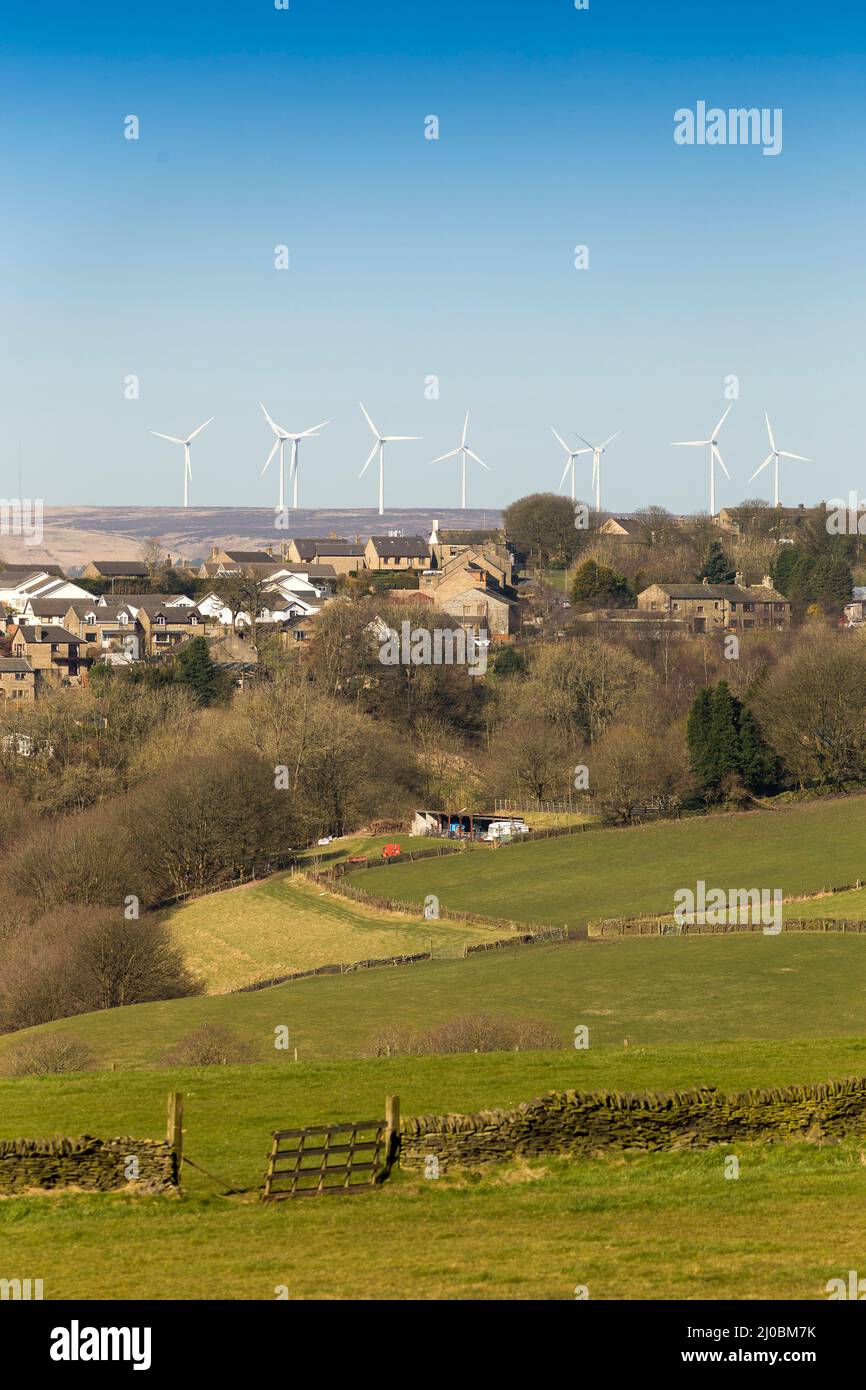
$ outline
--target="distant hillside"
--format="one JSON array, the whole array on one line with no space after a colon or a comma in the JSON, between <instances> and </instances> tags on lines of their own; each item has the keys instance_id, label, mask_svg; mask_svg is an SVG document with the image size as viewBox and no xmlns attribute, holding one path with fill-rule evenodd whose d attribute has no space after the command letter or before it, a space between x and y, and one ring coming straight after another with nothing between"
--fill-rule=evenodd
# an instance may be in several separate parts
<instances>
[{"instance_id":1,"label":"distant hillside","mask_svg":"<svg viewBox=\"0 0 866 1390\"><path fill-rule=\"evenodd\" d=\"M300 509L290 513L288 529L276 529L274 509L239 507L190 508L172 507L45 507L43 544L31 547L20 537L0 535L0 555L8 564L53 563L68 567L79 566L94 558L106 560L138 557L143 540L157 535L173 557L206 558L211 543L249 548L279 543L291 536L358 536L363 539L395 529L410 534L429 534L434 518L445 528L474 529L500 526L502 513L497 510L439 508L390 510L380 517L375 509Z\"/></svg>"}]
</instances>

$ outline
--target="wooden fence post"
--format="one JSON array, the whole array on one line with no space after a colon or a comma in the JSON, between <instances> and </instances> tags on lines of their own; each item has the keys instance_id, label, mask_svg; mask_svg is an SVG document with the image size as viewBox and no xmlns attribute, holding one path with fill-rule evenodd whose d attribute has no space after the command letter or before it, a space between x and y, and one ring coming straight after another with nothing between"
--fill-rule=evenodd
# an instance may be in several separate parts
<instances>
[{"instance_id":1,"label":"wooden fence post","mask_svg":"<svg viewBox=\"0 0 866 1390\"><path fill-rule=\"evenodd\" d=\"M397 1159L399 1151L400 1135L400 1100L398 1095L386 1095L385 1104L386 1131L385 1140L386 1173Z\"/></svg>"},{"instance_id":2,"label":"wooden fence post","mask_svg":"<svg viewBox=\"0 0 866 1390\"><path fill-rule=\"evenodd\" d=\"M183 1094L178 1092L170 1092L168 1096L167 1129L167 1140L175 1155L177 1179L179 1185L183 1156Z\"/></svg>"}]
</instances>

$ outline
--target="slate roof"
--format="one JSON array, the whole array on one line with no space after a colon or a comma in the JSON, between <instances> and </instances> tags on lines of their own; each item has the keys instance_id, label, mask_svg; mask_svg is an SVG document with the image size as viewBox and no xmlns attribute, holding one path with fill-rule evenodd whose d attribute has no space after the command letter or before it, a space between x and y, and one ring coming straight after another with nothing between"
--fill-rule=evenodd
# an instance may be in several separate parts
<instances>
[{"instance_id":1,"label":"slate roof","mask_svg":"<svg viewBox=\"0 0 866 1390\"><path fill-rule=\"evenodd\" d=\"M90 562L104 577L146 577L148 573L148 567L144 562L131 560L127 561L101 561L95 560Z\"/></svg>"},{"instance_id":2,"label":"slate roof","mask_svg":"<svg viewBox=\"0 0 866 1390\"><path fill-rule=\"evenodd\" d=\"M66 644L71 643L79 645L83 642L81 638L58 625L40 624L39 629L41 636L37 637L37 626L29 625L19 625L19 630L26 642L35 644L42 643L51 643Z\"/></svg>"},{"instance_id":3,"label":"slate roof","mask_svg":"<svg viewBox=\"0 0 866 1390\"><path fill-rule=\"evenodd\" d=\"M428 542L419 536L409 537L394 537L372 536L371 540L379 556L386 557L426 558L429 554Z\"/></svg>"}]
</instances>

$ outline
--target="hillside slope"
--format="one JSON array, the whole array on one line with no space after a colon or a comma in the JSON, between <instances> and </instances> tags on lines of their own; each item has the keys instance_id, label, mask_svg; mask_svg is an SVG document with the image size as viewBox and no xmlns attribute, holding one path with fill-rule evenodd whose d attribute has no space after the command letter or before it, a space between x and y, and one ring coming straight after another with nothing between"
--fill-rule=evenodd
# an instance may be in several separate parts
<instances>
[{"instance_id":1,"label":"hillside slope","mask_svg":"<svg viewBox=\"0 0 866 1390\"><path fill-rule=\"evenodd\" d=\"M499 849L495 853L447 857L386 869L377 867L352 874L349 879L371 893L417 903L432 892L449 908L501 916L524 922L575 925L593 918L673 911L675 891L703 880L709 887L782 889L784 896L846 885L866 876L866 795L810 802L744 814L655 822L632 828L599 830Z\"/></svg>"}]
</instances>

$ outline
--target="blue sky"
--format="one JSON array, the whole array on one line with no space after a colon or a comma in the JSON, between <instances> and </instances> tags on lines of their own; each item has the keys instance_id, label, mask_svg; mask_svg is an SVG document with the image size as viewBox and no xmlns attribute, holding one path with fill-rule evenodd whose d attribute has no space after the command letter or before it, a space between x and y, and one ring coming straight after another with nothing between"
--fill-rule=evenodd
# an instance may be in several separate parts
<instances>
[{"instance_id":1,"label":"blue sky","mask_svg":"<svg viewBox=\"0 0 866 1390\"><path fill-rule=\"evenodd\" d=\"M595 0L582 12L569 0L424 4L291 0L287 11L268 3L61 4L56 0L3 19L0 164L0 491L17 496L20 440L25 494L61 504L174 504L181 499L181 451L147 433L186 434L212 413L217 418L193 446L193 503L267 505L276 501L276 478L259 476L271 442L257 400L291 430L333 420L302 458L302 505L374 505L373 469L357 480L372 441L357 403L361 398L383 431L424 436L392 451L385 492L390 506L456 504L457 465L427 462L457 443L464 410L472 408L472 444L494 471L472 476L471 504L490 507L559 482L561 453L549 426L599 439L621 429L605 460L603 504L617 510L655 501L679 511L707 507L705 456L668 441L705 436L724 409L724 378L735 373L741 393L720 438L733 481L719 480L719 503L770 492L746 481L766 452L763 411L768 409L781 447L815 458L815 466L789 464L782 495L789 503L866 489L859 418L864 372L864 19L852 5L732 2L723 7ZM709 105L782 108L783 150L773 159L754 146L678 147L673 139L675 109ZM123 139L124 116L139 116L140 140ZM274 246L289 246L290 269L274 269ZM574 269L575 245L589 246L589 270ZM426 116L439 117L440 140L424 140ZM140 399L123 398L128 375L139 377ZM426 399L425 381L439 377L439 399Z\"/></svg>"}]
</instances>

